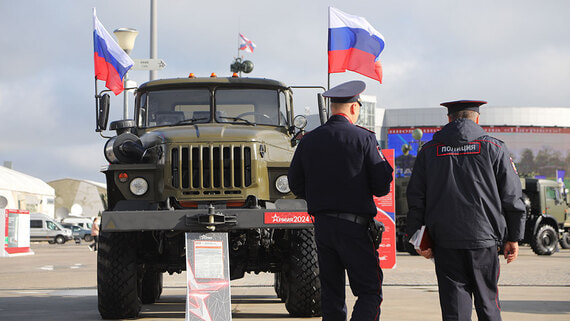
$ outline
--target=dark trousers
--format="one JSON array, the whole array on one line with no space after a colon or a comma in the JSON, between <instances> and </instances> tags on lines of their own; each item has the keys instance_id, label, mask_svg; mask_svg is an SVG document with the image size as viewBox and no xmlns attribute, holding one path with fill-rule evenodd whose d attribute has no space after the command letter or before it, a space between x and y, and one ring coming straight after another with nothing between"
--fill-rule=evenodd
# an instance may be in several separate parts
<instances>
[{"instance_id":1,"label":"dark trousers","mask_svg":"<svg viewBox=\"0 0 570 321\"><path fill-rule=\"evenodd\" d=\"M98 243L98 236L93 236L93 240L94 239L92 244L90 245L89 246L95 250L93 251L97 251Z\"/></svg>"},{"instance_id":2,"label":"dark trousers","mask_svg":"<svg viewBox=\"0 0 570 321\"><path fill-rule=\"evenodd\" d=\"M493 246L488 248L472 249L451 249L436 247L434 251L436 272L438 281L440 303L443 321L454 320L460 321L471 320L473 297L477 315L479 321L501 321L498 293L498 281L500 270L497 247Z\"/></svg>"},{"instance_id":3,"label":"dark trousers","mask_svg":"<svg viewBox=\"0 0 570 321\"><path fill-rule=\"evenodd\" d=\"M378 254L368 234L367 227L356 223L336 218L323 216L315 218L315 238L317 246L321 288L322 321L346 321L347 313L345 298L345 269L348 275L352 294L357 297L351 319L353 321L375 321L379 320L382 291L381 287L383 274L379 266Z\"/></svg>"}]
</instances>

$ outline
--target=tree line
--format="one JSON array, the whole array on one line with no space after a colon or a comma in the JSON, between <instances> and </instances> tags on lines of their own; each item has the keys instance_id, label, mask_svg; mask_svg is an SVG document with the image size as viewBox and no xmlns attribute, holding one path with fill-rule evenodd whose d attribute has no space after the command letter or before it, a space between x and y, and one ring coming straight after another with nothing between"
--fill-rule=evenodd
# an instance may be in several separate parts
<instances>
[{"instance_id":1,"label":"tree line","mask_svg":"<svg viewBox=\"0 0 570 321\"><path fill-rule=\"evenodd\" d=\"M533 177L537 175L541 175L550 178L556 178L556 170L566 170L566 177L570 176L570 150L567 151L565 155L560 151L545 146L535 154L531 149L524 149L518 162L515 162L519 175L526 177Z\"/></svg>"}]
</instances>

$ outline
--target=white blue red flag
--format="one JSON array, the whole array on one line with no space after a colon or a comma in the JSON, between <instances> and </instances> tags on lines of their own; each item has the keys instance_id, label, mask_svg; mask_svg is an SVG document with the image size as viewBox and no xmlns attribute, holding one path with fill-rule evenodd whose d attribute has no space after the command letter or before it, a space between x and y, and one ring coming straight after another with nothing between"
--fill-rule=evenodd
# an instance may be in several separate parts
<instances>
[{"instance_id":1,"label":"white blue red flag","mask_svg":"<svg viewBox=\"0 0 570 321\"><path fill-rule=\"evenodd\" d=\"M254 50L256 46L253 42L240 33L239 36L239 46L238 50L243 50L247 52L253 53Z\"/></svg>"},{"instance_id":2,"label":"white blue red flag","mask_svg":"<svg viewBox=\"0 0 570 321\"><path fill-rule=\"evenodd\" d=\"M123 82L123 77L134 64L133 60L129 56L115 41L100 22L96 16L96 12L94 7L93 12L93 20L94 30L93 34L94 42L94 57L95 75L96 79L101 80L106 82L106 87L112 91L116 95L120 94L124 89Z\"/></svg>"},{"instance_id":3,"label":"white blue red flag","mask_svg":"<svg viewBox=\"0 0 570 321\"><path fill-rule=\"evenodd\" d=\"M383 35L373 28L365 18L348 14L329 6L328 54L329 62L329 73L339 73L348 70L356 72L376 80L382 83L382 67L378 57L384 48L384 39Z\"/></svg>"}]
</instances>

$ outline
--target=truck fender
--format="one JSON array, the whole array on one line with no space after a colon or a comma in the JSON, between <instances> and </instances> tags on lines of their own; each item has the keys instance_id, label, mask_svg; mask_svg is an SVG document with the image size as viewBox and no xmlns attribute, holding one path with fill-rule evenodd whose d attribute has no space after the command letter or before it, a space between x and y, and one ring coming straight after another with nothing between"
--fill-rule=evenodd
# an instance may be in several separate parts
<instances>
[{"instance_id":1,"label":"truck fender","mask_svg":"<svg viewBox=\"0 0 570 321\"><path fill-rule=\"evenodd\" d=\"M532 235L535 235L538 229L542 224L546 224L553 225L557 232L559 229L558 224L555 218L549 215L542 215L537 218L537 219L534 226Z\"/></svg>"}]
</instances>

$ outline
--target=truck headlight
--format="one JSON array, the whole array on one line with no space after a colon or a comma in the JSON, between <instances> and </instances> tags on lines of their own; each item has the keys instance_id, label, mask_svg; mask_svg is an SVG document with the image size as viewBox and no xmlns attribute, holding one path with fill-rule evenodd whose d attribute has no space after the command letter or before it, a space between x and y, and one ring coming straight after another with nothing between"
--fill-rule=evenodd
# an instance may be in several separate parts
<instances>
[{"instance_id":1,"label":"truck headlight","mask_svg":"<svg viewBox=\"0 0 570 321\"><path fill-rule=\"evenodd\" d=\"M148 182L143 178L139 177L132 180L129 186L131 193L132 193L137 196L140 196L144 194L148 191Z\"/></svg>"},{"instance_id":2,"label":"truck headlight","mask_svg":"<svg viewBox=\"0 0 570 321\"><path fill-rule=\"evenodd\" d=\"M276 189L281 193L286 194L290 192L290 188L289 188L287 175L281 175L276 179L275 184Z\"/></svg>"}]
</instances>

